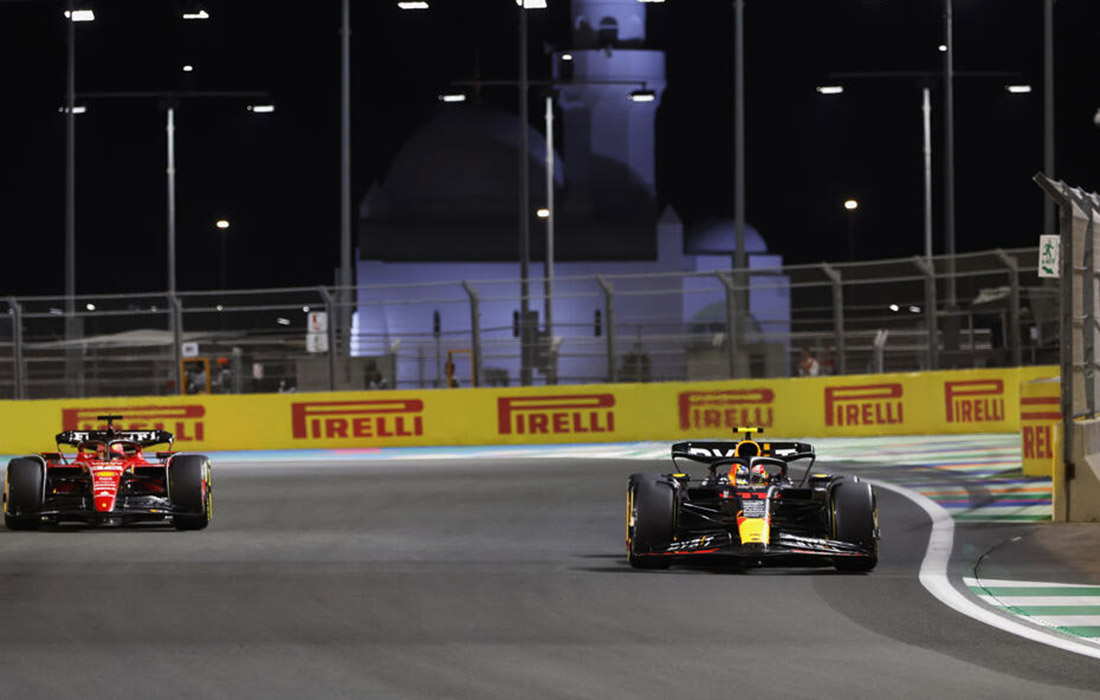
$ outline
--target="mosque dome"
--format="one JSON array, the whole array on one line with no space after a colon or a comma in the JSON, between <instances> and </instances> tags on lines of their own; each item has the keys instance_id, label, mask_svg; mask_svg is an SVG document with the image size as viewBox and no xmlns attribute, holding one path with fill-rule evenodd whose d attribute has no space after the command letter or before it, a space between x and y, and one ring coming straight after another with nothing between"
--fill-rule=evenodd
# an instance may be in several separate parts
<instances>
[{"instance_id":1,"label":"mosque dome","mask_svg":"<svg viewBox=\"0 0 1100 700\"><path fill-rule=\"evenodd\" d=\"M479 105L466 104L447 106L405 144L391 164L380 191L376 190L365 199L361 213L362 218L425 223L512 223L516 220L520 181L517 172L521 136L515 115ZM532 210L545 198L545 140L539 132L529 127L529 161ZM555 154L555 184L559 191L564 185L564 165L559 155Z\"/></svg>"},{"instance_id":2,"label":"mosque dome","mask_svg":"<svg viewBox=\"0 0 1100 700\"><path fill-rule=\"evenodd\" d=\"M735 220L731 218L708 218L690 225L685 229L685 253L701 255L710 254L733 254L736 244ZM747 222L745 228L745 248L747 253L767 253L767 246L761 234Z\"/></svg>"}]
</instances>

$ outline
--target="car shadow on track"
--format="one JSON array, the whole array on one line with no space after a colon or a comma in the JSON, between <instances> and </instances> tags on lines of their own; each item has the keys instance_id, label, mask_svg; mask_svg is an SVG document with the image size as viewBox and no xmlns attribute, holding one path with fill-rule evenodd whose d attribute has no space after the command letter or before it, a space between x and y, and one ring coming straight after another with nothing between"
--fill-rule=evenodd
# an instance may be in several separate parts
<instances>
[{"instance_id":1,"label":"car shadow on track","mask_svg":"<svg viewBox=\"0 0 1100 700\"><path fill-rule=\"evenodd\" d=\"M160 523L136 523L124 525L95 525L79 523L66 523L62 524L43 524L38 530L28 531L15 531L0 527L0 533L12 536L25 536L40 533L55 534L62 533L66 534L85 533L133 533L137 532L148 533L179 533L172 525Z\"/></svg>"},{"instance_id":2,"label":"car shadow on track","mask_svg":"<svg viewBox=\"0 0 1100 700\"><path fill-rule=\"evenodd\" d=\"M633 574L704 574L730 576L745 575L767 576L830 577L865 576L872 572L841 572L829 566L809 567L748 566L730 563L704 565L700 564L680 563L665 569L633 569L626 560L625 556L619 553L609 554L578 554L576 558L607 561L609 565L599 566L572 566L570 570L596 573Z\"/></svg>"}]
</instances>

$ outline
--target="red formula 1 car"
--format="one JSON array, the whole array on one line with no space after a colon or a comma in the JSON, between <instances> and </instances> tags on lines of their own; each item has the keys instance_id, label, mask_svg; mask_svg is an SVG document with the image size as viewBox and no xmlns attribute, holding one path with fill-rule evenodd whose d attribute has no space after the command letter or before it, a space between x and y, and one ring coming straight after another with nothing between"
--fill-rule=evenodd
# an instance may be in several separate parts
<instances>
[{"instance_id":1,"label":"red formula 1 car","mask_svg":"<svg viewBox=\"0 0 1100 700\"><path fill-rule=\"evenodd\" d=\"M7 527L14 530L35 530L43 524L74 521L97 525L121 525L141 521L169 521L179 530L205 529L212 517L211 464L205 455L170 452L156 452L153 460L146 457L144 448L165 444L171 448L174 438L172 433L161 430L117 430L112 423L123 416L97 416L108 424L105 430L65 430L56 436L58 452L45 452L12 459L8 464L4 490L4 517ZM64 455L61 450L62 445L76 447L76 455Z\"/></svg>"}]
</instances>

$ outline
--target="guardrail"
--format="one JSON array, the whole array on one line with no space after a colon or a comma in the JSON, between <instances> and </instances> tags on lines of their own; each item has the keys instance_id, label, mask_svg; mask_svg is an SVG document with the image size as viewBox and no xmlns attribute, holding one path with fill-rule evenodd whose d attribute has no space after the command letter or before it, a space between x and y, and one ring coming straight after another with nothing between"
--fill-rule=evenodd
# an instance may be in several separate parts
<instances>
[{"instance_id":1,"label":"guardrail","mask_svg":"<svg viewBox=\"0 0 1100 700\"><path fill-rule=\"evenodd\" d=\"M944 256L841 264L800 265L747 271L747 288L737 289L731 271L556 278L552 300L540 295L544 279L530 278L529 318L520 319L519 280L458 280L428 284L210 291L66 297L8 298L0 308L0 398L21 398L415 388L764 378L816 374L846 374L1046 364L1058 361L1058 286L1036 277L1037 248L958 254L952 263ZM948 298L947 274L954 269L956 298ZM748 294L748 313L738 310L737 301ZM554 326L544 325L549 303Z\"/></svg>"}]
</instances>

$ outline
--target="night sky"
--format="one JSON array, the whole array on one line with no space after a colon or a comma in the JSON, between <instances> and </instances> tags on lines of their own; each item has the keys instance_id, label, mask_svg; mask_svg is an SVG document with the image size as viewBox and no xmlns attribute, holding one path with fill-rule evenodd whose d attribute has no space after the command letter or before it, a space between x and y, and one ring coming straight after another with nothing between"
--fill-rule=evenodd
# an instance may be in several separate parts
<instances>
[{"instance_id":1,"label":"night sky","mask_svg":"<svg viewBox=\"0 0 1100 700\"><path fill-rule=\"evenodd\" d=\"M202 4L212 19L186 22L179 16L201 4L166 0L90 0L97 21L78 24L77 91L267 90L278 107L274 115L251 114L245 98L186 100L177 111L178 284L181 290L217 288L222 237L226 236L228 287L269 287L331 284L339 257L339 0L292 2L213 0ZM856 259L907 256L923 252L920 84L917 78L829 79L830 72L942 71L942 0L746 0L747 218L790 264L847 258L844 198L858 198ZM1041 228L1042 194L1029 178L1042 167L1042 0L955 0L956 70L1016 73L1020 78L961 77L956 80L957 247L960 251L1036 245ZM433 0L429 12L401 12L391 0L353 0L353 196L357 203L371 182L380 179L403 143L441 108L435 96L453 80L517 78L516 6L513 0ZM61 1L0 0L0 53L4 90L0 121L0 222L6 253L0 260L0 295L60 294L64 287L64 105L67 25ZM164 106L154 99L94 100L77 122L78 293L156 292L167 288ZM733 213L733 12L729 0L669 0L648 10L649 47L667 51L669 84L657 121L658 196L688 223ZM1100 130L1092 122L1100 103L1100 1L1059 0L1055 6L1057 178L1100 191ZM530 13L531 78L547 78L550 50L570 46L568 0L549 0L550 9ZM935 251L942 252L942 97L936 82L933 98ZM516 112L515 89L485 90L485 101ZM847 89L840 97L819 96L813 87L841 81ZM1009 95L1007 82L1030 82L1031 95ZM213 227L219 217L232 221L227 234ZM541 110L532 102L532 123L541 130Z\"/></svg>"}]
</instances>

